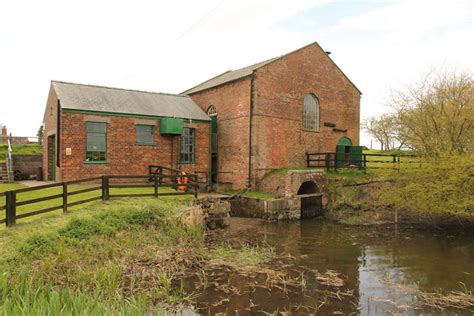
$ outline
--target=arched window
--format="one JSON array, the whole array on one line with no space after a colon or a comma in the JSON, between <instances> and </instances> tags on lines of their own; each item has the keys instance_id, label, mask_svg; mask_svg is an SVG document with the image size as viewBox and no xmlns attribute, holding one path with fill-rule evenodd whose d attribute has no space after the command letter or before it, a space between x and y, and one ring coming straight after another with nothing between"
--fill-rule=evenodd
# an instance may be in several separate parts
<instances>
[{"instance_id":1,"label":"arched window","mask_svg":"<svg viewBox=\"0 0 474 316\"><path fill-rule=\"evenodd\" d=\"M319 130L319 103L316 97L312 94L309 94L304 97L303 120L303 128L306 130L310 130L315 131Z\"/></svg>"},{"instance_id":2,"label":"arched window","mask_svg":"<svg viewBox=\"0 0 474 316\"><path fill-rule=\"evenodd\" d=\"M215 106L213 105L212 105L208 108L207 113L210 116L217 116L217 110Z\"/></svg>"}]
</instances>

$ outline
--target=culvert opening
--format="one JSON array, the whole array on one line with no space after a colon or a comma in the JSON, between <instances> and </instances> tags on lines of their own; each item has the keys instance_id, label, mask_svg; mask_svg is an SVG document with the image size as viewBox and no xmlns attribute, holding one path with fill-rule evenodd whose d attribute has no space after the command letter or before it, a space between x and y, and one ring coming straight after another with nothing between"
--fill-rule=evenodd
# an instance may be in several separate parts
<instances>
[{"instance_id":1,"label":"culvert opening","mask_svg":"<svg viewBox=\"0 0 474 316\"><path fill-rule=\"evenodd\" d=\"M322 200L322 196L316 183L312 181L303 182L298 190L297 195L301 197L301 219L307 218L311 218L319 216L323 214Z\"/></svg>"}]
</instances>

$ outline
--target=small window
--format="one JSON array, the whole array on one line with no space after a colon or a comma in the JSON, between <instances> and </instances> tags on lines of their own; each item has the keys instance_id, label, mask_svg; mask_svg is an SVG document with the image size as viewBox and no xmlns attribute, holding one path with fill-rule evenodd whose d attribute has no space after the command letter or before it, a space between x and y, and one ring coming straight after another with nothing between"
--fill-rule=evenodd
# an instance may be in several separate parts
<instances>
[{"instance_id":1,"label":"small window","mask_svg":"<svg viewBox=\"0 0 474 316\"><path fill-rule=\"evenodd\" d=\"M207 113L209 117L210 116L217 116L217 110L215 106L213 105L211 105L208 109Z\"/></svg>"},{"instance_id":2,"label":"small window","mask_svg":"<svg viewBox=\"0 0 474 316\"><path fill-rule=\"evenodd\" d=\"M106 161L107 133L107 124L103 122L86 122L86 131L87 135L86 144L86 161Z\"/></svg>"},{"instance_id":3,"label":"small window","mask_svg":"<svg viewBox=\"0 0 474 316\"><path fill-rule=\"evenodd\" d=\"M193 128L184 128L181 136L180 147L180 162L183 163L194 163L195 161L195 129Z\"/></svg>"},{"instance_id":4,"label":"small window","mask_svg":"<svg viewBox=\"0 0 474 316\"><path fill-rule=\"evenodd\" d=\"M150 125L136 125L136 140L137 144L152 145L154 144L154 126Z\"/></svg>"},{"instance_id":5,"label":"small window","mask_svg":"<svg viewBox=\"0 0 474 316\"><path fill-rule=\"evenodd\" d=\"M303 120L303 129L308 130L315 131L319 130L319 104L317 98L313 94L309 94L304 97Z\"/></svg>"}]
</instances>

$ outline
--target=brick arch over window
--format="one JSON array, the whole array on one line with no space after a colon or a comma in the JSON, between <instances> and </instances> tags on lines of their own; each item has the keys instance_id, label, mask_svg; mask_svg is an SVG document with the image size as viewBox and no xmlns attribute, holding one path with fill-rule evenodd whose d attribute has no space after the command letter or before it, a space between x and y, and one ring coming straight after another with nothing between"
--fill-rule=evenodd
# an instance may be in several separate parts
<instances>
[{"instance_id":1,"label":"brick arch over window","mask_svg":"<svg viewBox=\"0 0 474 316\"><path fill-rule=\"evenodd\" d=\"M319 131L319 102L317 98L314 94L308 94L304 96L303 113L303 129L308 130L315 131Z\"/></svg>"},{"instance_id":2,"label":"brick arch over window","mask_svg":"<svg viewBox=\"0 0 474 316\"><path fill-rule=\"evenodd\" d=\"M213 105L209 106L209 107L207 111L208 116L217 116L217 110L215 106Z\"/></svg>"}]
</instances>

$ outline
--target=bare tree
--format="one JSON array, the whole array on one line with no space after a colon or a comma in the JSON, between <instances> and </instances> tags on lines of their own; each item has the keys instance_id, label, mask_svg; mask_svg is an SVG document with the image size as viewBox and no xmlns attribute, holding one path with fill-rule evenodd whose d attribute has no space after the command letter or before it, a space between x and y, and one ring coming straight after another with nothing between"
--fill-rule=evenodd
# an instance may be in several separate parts
<instances>
[{"instance_id":1,"label":"bare tree","mask_svg":"<svg viewBox=\"0 0 474 316\"><path fill-rule=\"evenodd\" d=\"M396 141L396 132L397 128L396 117L391 114L385 114L378 117L372 117L368 119L363 123L363 127L369 134L381 143L381 150L389 150L394 148Z\"/></svg>"}]
</instances>

